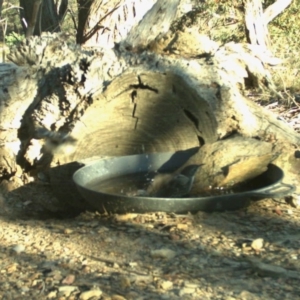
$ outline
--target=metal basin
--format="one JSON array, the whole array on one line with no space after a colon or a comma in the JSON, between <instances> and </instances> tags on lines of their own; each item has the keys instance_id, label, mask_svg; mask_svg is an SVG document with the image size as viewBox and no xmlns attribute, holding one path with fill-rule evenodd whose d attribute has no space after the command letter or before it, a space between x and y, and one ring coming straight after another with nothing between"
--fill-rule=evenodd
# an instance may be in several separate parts
<instances>
[{"instance_id":1,"label":"metal basin","mask_svg":"<svg viewBox=\"0 0 300 300\"><path fill-rule=\"evenodd\" d=\"M205 197L171 198L161 198L121 195L117 193L109 193L105 191L97 190L90 187L90 183L95 180L102 181L109 180L117 177L156 171L163 172L171 172L177 169L189 159L198 149L188 149L190 150L173 153L160 153L135 155L111 158L97 161L80 169L73 175L73 179L81 194L90 205L100 212L117 213L127 213L131 212L142 213L161 211L166 212L182 213L202 211L206 211L210 212L214 211L235 210L249 205L251 201L255 201L267 198L276 198L285 196L291 193L295 190L294 186L282 182L284 175L283 171L275 165L270 164L267 171L247 183L249 190L235 193Z\"/></svg>"}]
</instances>

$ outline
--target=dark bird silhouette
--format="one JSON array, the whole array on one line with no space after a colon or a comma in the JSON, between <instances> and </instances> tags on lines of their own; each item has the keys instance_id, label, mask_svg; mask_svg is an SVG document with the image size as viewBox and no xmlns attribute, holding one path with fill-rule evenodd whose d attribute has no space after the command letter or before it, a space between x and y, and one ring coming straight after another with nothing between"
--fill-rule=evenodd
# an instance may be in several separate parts
<instances>
[{"instance_id":1,"label":"dark bird silhouette","mask_svg":"<svg viewBox=\"0 0 300 300\"><path fill-rule=\"evenodd\" d=\"M183 197L188 195L191 190L194 180L195 175L198 169L202 165L189 165L184 168L180 173L174 172L176 173L161 173L156 175L148 187L146 193L148 196L166 198L178 198Z\"/></svg>"}]
</instances>

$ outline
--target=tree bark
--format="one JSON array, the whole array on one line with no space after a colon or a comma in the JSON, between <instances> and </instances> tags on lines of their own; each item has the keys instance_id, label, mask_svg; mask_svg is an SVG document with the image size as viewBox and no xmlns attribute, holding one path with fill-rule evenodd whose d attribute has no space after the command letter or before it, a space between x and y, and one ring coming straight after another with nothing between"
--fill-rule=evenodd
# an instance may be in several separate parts
<instances>
[{"instance_id":1,"label":"tree bark","mask_svg":"<svg viewBox=\"0 0 300 300\"><path fill-rule=\"evenodd\" d=\"M171 23L175 18L177 11L178 6L180 1L178 0L169 1L165 0L158 0L148 12L140 23L132 28L127 37L125 42L130 48L135 49L139 48L144 49L152 42L167 33L170 27ZM155 24L153 24L153 20L155 20Z\"/></svg>"},{"instance_id":2,"label":"tree bark","mask_svg":"<svg viewBox=\"0 0 300 300\"><path fill-rule=\"evenodd\" d=\"M2 14L2 12L3 0L0 0L0 17Z\"/></svg>"},{"instance_id":3,"label":"tree bark","mask_svg":"<svg viewBox=\"0 0 300 300\"><path fill-rule=\"evenodd\" d=\"M90 0L77 0L78 10L78 24L76 36L76 43L79 44L83 44L85 39L84 38L84 32L88 16L89 16L90 8L93 2Z\"/></svg>"},{"instance_id":4,"label":"tree bark","mask_svg":"<svg viewBox=\"0 0 300 300\"><path fill-rule=\"evenodd\" d=\"M21 23L23 27L25 33L27 37L34 35L39 35L43 32L60 32L60 24L61 18L57 11L53 0L46 0L42 1L40 0L28 1L24 0L20 0L20 5L23 9L20 10Z\"/></svg>"},{"instance_id":5,"label":"tree bark","mask_svg":"<svg viewBox=\"0 0 300 300\"><path fill-rule=\"evenodd\" d=\"M35 0L33 3L33 8L31 14L30 19L28 19L28 26L26 30L26 35L25 33L26 38L28 38L34 34L34 29L36 28L36 24L37 24L39 10L42 2L42 0Z\"/></svg>"},{"instance_id":6,"label":"tree bark","mask_svg":"<svg viewBox=\"0 0 300 300\"><path fill-rule=\"evenodd\" d=\"M68 7L68 0L56 0L55 5L57 13L57 14L59 17L60 22L62 22L66 14Z\"/></svg>"},{"instance_id":7,"label":"tree bark","mask_svg":"<svg viewBox=\"0 0 300 300\"><path fill-rule=\"evenodd\" d=\"M270 42L267 24L265 21L262 6L262 0L245 0L245 22L248 33L248 38L250 43L254 45L259 45L263 51L267 52L270 46Z\"/></svg>"},{"instance_id":8,"label":"tree bark","mask_svg":"<svg viewBox=\"0 0 300 300\"><path fill-rule=\"evenodd\" d=\"M139 22L156 1L157 0L113 0L115 1L107 0L106 1L100 0L91 1L89 0L78 0L79 16L77 38L77 43L87 46L98 46L112 48L118 43L126 37L131 28Z\"/></svg>"},{"instance_id":9,"label":"tree bark","mask_svg":"<svg viewBox=\"0 0 300 300\"><path fill-rule=\"evenodd\" d=\"M292 0L278 0L266 8L263 15L266 25L270 22L277 16L285 10L292 2Z\"/></svg>"}]
</instances>

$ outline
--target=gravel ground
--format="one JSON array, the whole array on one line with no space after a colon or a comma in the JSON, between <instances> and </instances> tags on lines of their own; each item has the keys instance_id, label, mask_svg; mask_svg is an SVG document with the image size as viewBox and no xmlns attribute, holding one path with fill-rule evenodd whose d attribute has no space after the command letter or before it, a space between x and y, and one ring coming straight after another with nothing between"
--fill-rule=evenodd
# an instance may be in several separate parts
<instances>
[{"instance_id":1,"label":"gravel ground","mask_svg":"<svg viewBox=\"0 0 300 300\"><path fill-rule=\"evenodd\" d=\"M17 189L0 198L0 299L169 299L222 299L226 300L243 299L300 299L300 244L299 221L300 210L284 202L279 202L269 199L254 203L248 208L234 212L212 213L199 212L194 215L180 215L160 213L146 214L108 215L86 212L67 218L62 218L63 214L46 212L39 202L43 199L51 202L50 193L47 186L36 186L32 184L20 193Z\"/></svg>"},{"instance_id":2,"label":"gravel ground","mask_svg":"<svg viewBox=\"0 0 300 300\"><path fill-rule=\"evenodd\" d=\"M269 299L300 299L300 217L300 206L288 204L283 200L267 199L254 203L249 207L235 212L211 213L198 212L194 215L180 215L160 213L147 214L103 215L92 212L76 213L68 211L60 211L59 205L48 185L33 183L22 186L18 183L2 181L0 190L8 191L0 195L0 300L19 299L111 299L115 300L128 299L202 299L240 300ZM275 101L267 107L276 113L298 131L298 117L299 107L279 107Z\"/></svg>"}]
</instances>

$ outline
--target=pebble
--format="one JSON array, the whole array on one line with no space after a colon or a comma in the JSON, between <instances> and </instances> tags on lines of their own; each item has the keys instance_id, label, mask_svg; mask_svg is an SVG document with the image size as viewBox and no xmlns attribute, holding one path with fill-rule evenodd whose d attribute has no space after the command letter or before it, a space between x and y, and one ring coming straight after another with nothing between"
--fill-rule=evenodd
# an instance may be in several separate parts
<instances>
[{"instance_id":1,"label":"pebble","mask_svg":"<svg viewBox=\"0 0 300 300\"><path fill-rule=\"evenodd\" d=\"M132 268L134 268L138 266L138 263L136 262L129 262L128 265Z\"/></svg>"},{"instance_id":2,"label":"pebble","mask_svg":"<svg viewBox=\"0 0 300 300\"><path fill-rule=\"evenodd\" d=\"M120 295L116 295L116 294L112 296L111 299L112 300L125 300L127 299Z\"/></svg>"},{"instance_id":3,"label":"pebble","mask_svg":"<svg viewBox=\"0 0 300 300\"><path fill-rule=\"evenodd\" d=\"M185 287L195 289L197 288L199 284L197 283L196 283L185 281L184 284Z\"/></svg>"},{"instance_id":4,"label":"pebble","mask_svg":"<svg viewBox=\"0 0 300 300\"><path fill-rule=\"evenodd\" d=\"M177 228L184 231L188 231L189 226L187 225L189 224L185 224L179 223L178 225L177 223Z\"/></svg>"},{"instance_id":5,"label":"pebble","mask_svg":"<svg viewBox=\"0 0 300 300\"><path fill-rule=\"evenodd\" d=\"M130 278L127 276L120 276L120 284L121 288L129 288L131 285Z\"/></svg>"},{"instance_id":6,"label":"pebble","mask_svg":"<svg viewBox=\"0 0 300 300\"><path fill-rule=\"evenodd\" d=\"M260 298L254 294L248 291L244 290L240 293L239 298L239 299L244 300L256 300Z\"/></svg>"},{"instance_id":7,"label":"pebble","mask_svg":"<svg viewBox=\"0 0 300 300\"><path fill-rule=\"evenodd\" d=\"M75 275L71 274L68 275L62 280L62 284L65 284L70 285L74 283L75 279Z\"/></svg>"},{"instance_id":8,"label":"pebble","mask_svg":"<svg viewBox=\"0 0 300 300\"><path fill-rule=\"evenodd\" d=\"M31 290L27 287L21 287L21 291L22 293L26 293L30 291ZM23 284L23 283L22 282L22 284Z\"/></svg>"},{"instance_id":9,"label":"pebble","mask_svg":"<svg viewBox=\"0 0 300 300\"><path fill-rule=\"evenodd\" d=\"M162 289L167 290L171 289L173 286L173 282L171 281L161 281L159 284Z\"/></svg>"},{"instance_id":10,"label":"pebble","mask_svg":"<svg viewBox=\"0 0 300 300\"><path fill-rule=\"evenodd\" d=\"M48 293L47 298L48 299L52 299L57 298L57 291L50 291L52 292Z\"/></svg>"},{"instance_id":11,"label":"pebble","mask_svg":"<svg viewBox=\"0 0 300 300\"><path fill-rule=\"evenodd\" d=\"M179 292L179 296L181 297L187 294L193 294L195 292L195 288L185 287L184 287L180 289Z\"/></svg>"},{"instance_id":12,"label":"pebble","mask_svg":"<svg viewBox=\"0 0 300 300\"><path fill-rule=\"evenodd\" d=\"M264 239L262 238L258 238L254 240L253 240L251 244L251 248L256 251L260 251L263 247L264 245Z\"/></svg>"},{"instance_id":13,"label":"pebble","mask_svg":"<svg viewBox=\"0 0 300 300\"><path fill-rule=\"evenodd\" d=\"M116 221L122 222L134 219L135 218L139 215L135 213L128 213L126 214L120 215L116 215L115 217Z\"/></svg>"},{"instance_id":14,"label":"pebble","mask_svg":"<svg viewBox=\"0 0 300 300\"><path fill-rule=\"evenodd\" d=\"M170 249L164 248L162 249L160 249L151 251L151 256L154 258L158 258L171 259L175 257L176 256L176 252Z\"/></svg>"},{"instance_id":15,"label":"pebble","mask_svg":"<svg viewBox=\"0 0 300 300\"><path fill-rule=\"evenodd\" d=\"M80 300L86 300L90 299L94 297L98 297L98 298L102 295L102 291L99 289L94 289L92 290L86 291L81 293L79 297Z\"/></svg>"},{"instance_id":16,"label":"pebble","mask_svg":"<svg viewBox=\"0 0 300 300\"><path fill-rule=\"evenodd\" d=\"M77 291L75 292L79 291L78 287L77 286L73 286L67 285L66 286L62 286L58 287L58 291L61 296L64 296L69 297L71 293Z\"/></svg>"},{"instance_id":17,"label":"pebble","mask_svg":"<svg viewBox=\"0 0 300 300\"><path fill-rule=\"evenodd\" d=\"M17 244L19 245L15 245L12 249L14 252L18 254L24 252L25 250L25 246L21 244Z\"/></svg>"}]
</instances>

